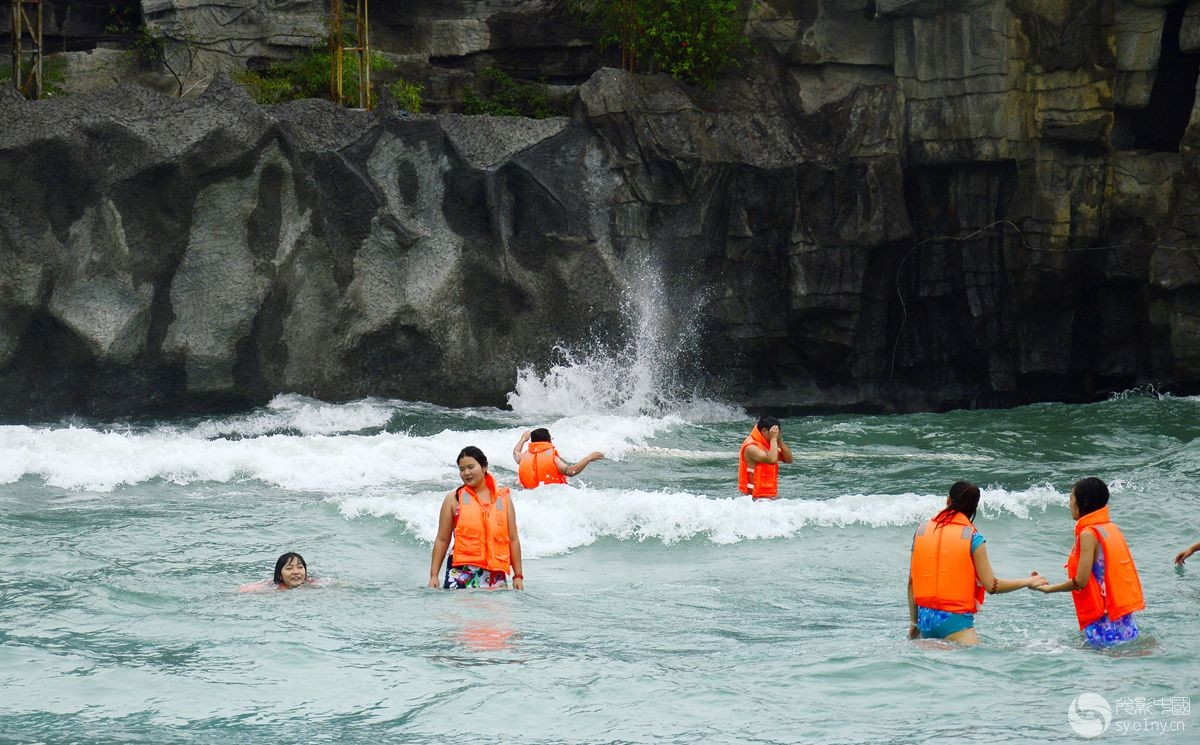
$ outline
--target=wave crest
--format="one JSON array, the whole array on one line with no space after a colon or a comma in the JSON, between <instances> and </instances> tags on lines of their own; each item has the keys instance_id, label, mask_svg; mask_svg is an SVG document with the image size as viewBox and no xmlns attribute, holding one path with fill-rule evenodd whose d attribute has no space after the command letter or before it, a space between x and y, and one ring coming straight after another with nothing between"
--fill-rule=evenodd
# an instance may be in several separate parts
<instances>
[{"instance_id":1,"label":"wave crest","mask_svg":"<svg viewBox=\"0 0 1200 745\"><path fill-rule=\"evenodd\" d=\"M676 491L584 489L552 485L513 495L520 514L522 549L529 557L559 554L608 538L624 541L658 540L666 544L701 538L716 544L730 544L750 540L794 538L807 528L859 525L870 527L915 525L933 515L944 503L945 495L887 494L852 494L825 500L783 499L772 502L753 502L749 497L719 498ZM437 508L446 492L428 492L406 495L373 495L331 498L348 519L367 515L399 520L413 537L431 544L437 529ZM1065 504L1066 496L1048 486L1040 486L1021 491L983 489L981 511L990 518L1008 516L1030 520L1030 510Z\"/></svg>"}]
</instances>

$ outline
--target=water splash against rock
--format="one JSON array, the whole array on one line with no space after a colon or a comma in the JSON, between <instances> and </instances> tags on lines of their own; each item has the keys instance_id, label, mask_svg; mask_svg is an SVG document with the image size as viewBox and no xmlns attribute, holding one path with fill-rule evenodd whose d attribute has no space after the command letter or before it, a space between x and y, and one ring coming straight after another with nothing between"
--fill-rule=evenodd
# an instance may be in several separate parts
<instances>
[{"instance_id":1,"label":"water splash against rock","mask_svg":"<svg viewBox=\"0 0 1200 745\"><path fill-rule=\"evenodd\" d=\"M508 404L520 415L543 417L561 417L600 413L626 416L678 414L691 421L728 421L744 417L740 409L713 400L703 388L703 373L697 362L704 297L694 296L681 301L666 289L661 270L648 259L633 261L621 306L628 326L626 339L617 345L603 340L606 330L598 329L588 341L577 344L561 342L554 348L559 360L543 372L529 365L519 370L515 390L508 394Z\"/></svg>"}]
</instances>

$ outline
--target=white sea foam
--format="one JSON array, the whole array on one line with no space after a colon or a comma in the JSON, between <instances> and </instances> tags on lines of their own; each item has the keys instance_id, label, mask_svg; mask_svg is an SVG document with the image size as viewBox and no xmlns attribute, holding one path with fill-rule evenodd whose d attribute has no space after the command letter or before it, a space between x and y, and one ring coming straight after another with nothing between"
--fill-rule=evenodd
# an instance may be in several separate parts
<instances>
[{"instance_id":1,"label":"white sea foam","mask_svg":"<svg viewBox=\"0 0 1200 745\"><path fill-rule=\"evenodd\" d=\"M42 478L50 486L99 492L158 479L174 483L256 481L288 489L335 492L372 487L457 480L454 458L465 445L475 445L488 454L494 471L515 471L510 453L525 426L464 430L446 429L429 437L379 431L369 434L320 434L324 431L378 429L397 404L371 401L339 406L295 399L285 405L243 417L209 421L190 428L170 426L120 431L75 427L0 426L0 483L10 483L28 475ZM619 460L662 431L682 424L678 417L587 415L548 422L563 457L573 462L592 450L603 450L608 458Z\"/></svg>"},{"instance_id":2,"label":"white sea foam","mask_svg":"<svg viewBox=\"0 0 1200 745\"><path fill-rule=\"evenodd\" d=\"M12 482L26 475L41 477L47 484L63 488L102 491L158 479L174 483L259 481L289 489L335 490L417 480L433 480L453 475L452 462L460 442L446 438L412 438L402 434L333 437L273 435L244 440L208 439L163 429L146 432L113 432L79 428L37 429L26 427L4 427L0 429L0 482Z\"/></svg>"},{"instance_id":3,"label":"white sea foam","mask_svg":"<svg viewBox=\"0 0 1200 745\"><path fill-rule=\"evenodd\" d=\"M513 495L519 510L523 552L532 557L563 553L606 537L624 541L658 540L668 544L697 537L720 545L752 540L796 537L806 527L862 525L872 527L915 525L944 507L945 495L896 494L853 494L825 500L783 499L772 502L753 502L749 497L719 498L676 491L581 489L564 486L547 486ZM415 538L432 543L437 527L437 507L447 491L404 494L381 494L330 498L349 519L367 515L398 519ZM1067 497L1050 487L1034 487L1025 491L983 490L980 510L990 518L1008 515L1021 519L1030 518L1030 510L1065 503Z\"/></svg>"},{"instance_id":4,"label":"white sea foam","mask_svg":"<svg viewBox=\"0 0 1200 745\"><path fill-rule=\"evenodd\" d=\"M370 398L342 404L334 404L295 394L283 394L275 397L265 406L244 415L206 420L190 429L190 434L200 437L227 437L233 435L252 437L286 431L290 431L305 435L326 435L384 428L398 409L414 406L405 402Z\"/></svg>"},{"instance_id":5,"label":"white sea foam","mask_svg":"<svg viewBox=\"0 0 1200 745\"><path fill-rule=\"evenodd\" d=\"M585 353L559 348L560 361L541 374L531 366L519 370L515 390L506 397L514 412L526 418L579 416L596 412L628 416L673 414L691 422L725 422L746 419L742 409L706 398L694 392L677 392L658 378L654 370L662 362L657 355L648 355L636 345L632 350L614 352L598 346Z\"/></svg>"},{"instance_id":6,"label":"white sea foam","mask_svg":"<svg viewBox=\"0 0 1200 745\"><path fill-rule=\"evenodd\" d=\"M920 451L915 452L883 451L814 450L810 451L793 451L793 458L797 461L826 461L863 460L878 461L892 459L899 460L967 462L988 462L994 460L991 456ZM704 450L689 450L648 445L630 447L628 453L643 453L653 456L669 457L674 460L735 462L738 457L738 451L736 447L724 451Z\"/></svg>"}]
</instances>

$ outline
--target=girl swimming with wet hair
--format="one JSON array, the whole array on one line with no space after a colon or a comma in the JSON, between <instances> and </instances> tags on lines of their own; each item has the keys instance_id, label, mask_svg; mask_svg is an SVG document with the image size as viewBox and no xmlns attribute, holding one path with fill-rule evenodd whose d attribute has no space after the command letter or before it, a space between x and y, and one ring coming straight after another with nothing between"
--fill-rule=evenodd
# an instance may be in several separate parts
<instances>
[{"instance_id":1,"label":"girl swimming with wet hair","mask_svg":"<svg viewBox=\"0 0 1200 745\"><path fill-rule=\"evenodd\" d=\"M307 565L303 557L295 552L287 552L277 559L274 570L273 581L280 589L292 589L308 582Z\"/></svg>"},{"instance_id":2,"label":"girl swimming with wet hair","mask_svg":"<svg viewBox=\"0 0 1200 745\"><path fill-rule=\"evenodd\" d=\"M285 590L294 589L301 586L315 584L315 580L308 576L306 560L297 552L287 552L280 556L276 561L272 580L252 583L239 587L239 592L258 592L272 589Z\"/></svg>"}]
</instances>

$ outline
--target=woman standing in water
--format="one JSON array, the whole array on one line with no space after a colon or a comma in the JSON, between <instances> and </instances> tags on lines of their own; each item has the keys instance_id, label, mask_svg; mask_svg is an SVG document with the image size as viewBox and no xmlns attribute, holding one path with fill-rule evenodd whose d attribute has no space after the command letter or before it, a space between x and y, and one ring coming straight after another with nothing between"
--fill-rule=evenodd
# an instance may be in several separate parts
<instances>
[{"instance_id":1,"label":"woman standing in water","mask_svg":"<svg viewBox=\"0 0 1200 745\"><path fill-rule=\"evenodd\" d=\"M445 497L440 511L438 532L434 542L428 584L430 588L463 589L471 588L504 589L508 587L507 574L511 567L514 589L523 590L521 550L515 513L508 487L498 487L488 469L488 459L478 447L468 446L461 451L456 459L463 485ZM439 578L439 571L453 535L453 548L444 579Z\"/></svg>"},{"instance_id":2,"label":"woman standing in water","mask_svg":"<svg viewBox=\"0 0 1200 745\"><path fill-rule=\"evenodd\" d=\"M1072 516L1076 521L1074 530L1075 540L1066 565L1068 581L1037 588L1046 594L1071 590L1080 629L1089 644L1096 647L1110 646L1135 639L1139 632L1133 613L1145 607L1140 581L1131 553L1120 529L1110 519L1107 506L1110 494L1107 486L1100 478L1088 477L1077 482L1072 489L1069 502Z\"/></svg>"},{"instance_id":3,"label":"woman standing in water","mask_svg":"<svg viewBox=\"0 0 1200 745\"><path fill-rule=\"evenodd\" d=\"M1048 581L1034 572L1030 577L1019 579L1003 579L996 577L990 564L984 538L972 525L980 498L980 489L970 482L958 481L951 487L945 508L916 531L913 542L908 591L910 622L910 638L941 638L968 646L977 644L979 639L974 627L974 615L982 606L985 592L994 594L1043 585Z\"/></svg>"}]
</instances>

